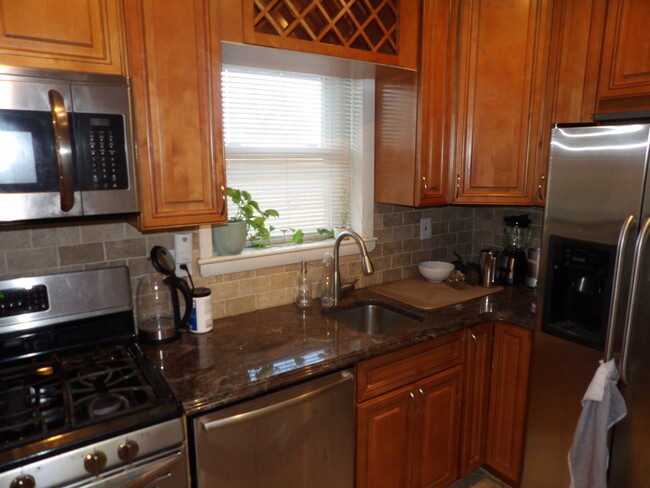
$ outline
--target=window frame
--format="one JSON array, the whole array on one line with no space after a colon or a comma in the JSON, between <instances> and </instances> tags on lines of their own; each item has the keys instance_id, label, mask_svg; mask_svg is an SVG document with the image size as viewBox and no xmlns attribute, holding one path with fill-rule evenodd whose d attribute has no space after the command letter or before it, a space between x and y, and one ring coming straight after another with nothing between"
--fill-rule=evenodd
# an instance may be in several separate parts
<instances>
[{"instance_id":1,"label":"window frame","mask_svg":"<svg viewBox=\"0 0 650 488\"><path fill-rule=\"evenodd\" d=\"M229 45L224 43L224 64L235 64L249 62L253 66L269 63L269 67L286 65L300 66L302 70L323 72L325 68L328 74L346 75L361 79L363 83L363 102L362 127L359 135L362 139L362 157L353 163L353 173L351 185L352 196L350 228L362 236L370 253L375 248L374 227L374 155L375 114L374 110L375 98L374 65L359 62L293 52L287 52L284 56L276 50L246 46ZM198 265L201 276L206 277L298 263L304 260L310 261L322 259L324 253L333 247L334 239L309 242L302 244L275 245L262 248L245 248L241 254L229 256L213 256L211 226L200 226L199 231L199 256ZM346 240L341 244L340 255L344 256L359 253L354 241Z\"/></svg>"}]
</instances>

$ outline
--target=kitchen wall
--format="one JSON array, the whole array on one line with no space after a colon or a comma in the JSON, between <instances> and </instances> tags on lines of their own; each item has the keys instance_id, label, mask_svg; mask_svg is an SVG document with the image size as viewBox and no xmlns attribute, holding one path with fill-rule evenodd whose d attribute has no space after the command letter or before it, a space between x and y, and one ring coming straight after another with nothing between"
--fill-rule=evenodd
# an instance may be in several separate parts
<instances>
[{"instance_id":1,"label":"kitchen wall","mask_svg":"<svg viewBox=\"0 0 650 488\"><path fill-rule=\"evenodd\" d=\"M369 286L417 276L417 263L424 260L454 260L454 250L469 260L477 261L479 250L484 247L501 247L503 240L503 219L505 215L529 214L533 222L534 246L539 245L539 233L543 216L542 209L534 207L480 207L454 206L420 209L376 203L374 215L375 234L379 241L371 255L376 271L374 275L361 278L360 286ZM120 222L103 223L43 226L0 230L0 279L9 279L21 276L125 265L129 267L134 292L139 279L152 270L147 258L150 249L156 244L172 249L174 244L174 232L143 234L128 224ZM213 299L213 316L218 318L293 302L299 264L204 278L194 276L195 285L211 287ZM345 278L361 274L358 255L341 258L341 272ZM432 239L419 240L419 220L424 217L432 218ZM314 295L318 295L321 271L320 262L310 262L309 273L314 285ZM199 238L195 236L194 243L196 248Z\"/></svg>"}]
</instances>

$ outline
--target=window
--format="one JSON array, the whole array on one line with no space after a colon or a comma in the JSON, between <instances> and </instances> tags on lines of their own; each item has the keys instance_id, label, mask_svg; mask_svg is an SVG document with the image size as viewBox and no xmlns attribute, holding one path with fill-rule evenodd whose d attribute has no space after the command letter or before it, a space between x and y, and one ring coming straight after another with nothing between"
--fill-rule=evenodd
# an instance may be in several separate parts
<instances>
[{"instance_id":1,"label":"window","mask_svg":"<svg viewBox=\"0 0 650 488\"><path fill-rule=\"evenodd\" d=\"M275 241L282 239L290 229L301 229L305 234L306 241L318 238L317 229L330 229L346 227L350 224L349 205L353 155L360 150L354 147L352 133L355 122L360 116L358 99L354 95L360 82L352 79L230 66L224 66L222 73L223 112L227 183L228 187L248 190L264 209L273 208L279 212L279 218L271 218L268 222L276 228L273 235ZM232 203L228 213L233 216L237 209Z\"/></svg>"},{"instance_id":2,"label":"window","mask_svg":"<svg viewBox=\"0 0 650 488\"><path fill-rule=\"evenodd\" d=\"M303 230L305 242L322 240L319 229L353 228L365 238L372 236L372 145L373 131L367 132L374 115L374 82L363 77L333 76L276 69L224 64L222 71L223 126L226 161L227 187L248 191L263 209L273 208L279 212L280 218L270 218L267 222L275 228L272 234L274 246L261 249L248 249L240 256L211 256L211 237L208 231L200 231L202 263L220 263L204 275L298 262L302 259L318 259L325 251L312 244L279 248L282 243L290 242L294 230ZM260 263L261 257L291 253L282 263L272 259L266 264ZM229 214L234 215L236 211L234 206L229 206ZM238 263L223 267L225 261Z\"/></svg>"}]
</instances>

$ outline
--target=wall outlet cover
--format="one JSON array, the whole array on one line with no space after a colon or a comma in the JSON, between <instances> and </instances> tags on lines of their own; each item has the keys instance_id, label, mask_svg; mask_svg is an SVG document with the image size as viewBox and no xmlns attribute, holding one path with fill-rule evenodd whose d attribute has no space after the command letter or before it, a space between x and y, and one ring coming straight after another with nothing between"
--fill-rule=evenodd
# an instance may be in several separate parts
<instances>
[{"instance_id":1,"label":"wall outlet cover","mask_svg":"<svg viewBox=\"0 0 650 488\"><path fill-rule=\"evenodd\" d=\"M432 237L431 223L431 219L429 218L423 218L421 219L420 220L420 239L423 240L428 239Z\"/></svg>"}]
</instances>

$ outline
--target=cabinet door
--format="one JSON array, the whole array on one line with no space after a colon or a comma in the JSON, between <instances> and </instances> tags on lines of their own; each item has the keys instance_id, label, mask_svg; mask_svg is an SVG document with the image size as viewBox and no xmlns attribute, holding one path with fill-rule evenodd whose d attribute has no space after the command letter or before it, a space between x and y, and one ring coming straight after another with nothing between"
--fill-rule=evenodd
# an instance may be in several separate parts
<instances>
[{"instance_id":1,"label":"cabinet door","mask_svg":"<svg viewBox=\"0 0 650 488\"><path fill-rule=\"evenodd\" d=\"M608 4L606 29L604 41L599 91L598 112L650 109L650 40L648 36L648 19L650 19L650 3L646 0L609 0Z\"/></svg>"},{"instance_id":2,"label":"cabinet door","mask_svg":"<svg viewBox=\"0 0 650 488\"><path fill-rule=\"evenodd\" d=\"M457 0L425 0L423 4L420 67L418 73L378 66L376 78L375 202L413 206L448 204L449 172L452 145L453 91L459 4Z\"/></svg>"},{"instance_id":3,"label":"cabinet door","mask_svg":"<svg viewBox=\"0 0 650 488\"><path fill-rule=\"evenodd\" d=\"M553 13L546 109L545 121L543 125L543 142L538 160L537 185L535 192L535 203L542 206L545 202L547 175L548 154L552 126L556 123L587 123L592 122L596 106L597 83L599 74L602 37L604 29L606 6L606 0L556 0L553 5Z\"/></svg>"},{"instance_id":4,"label":"cabinet door","mask_svg":"<svg viewBox=\"0 0 650 488\"><path fill-rule=\"evenodd\" d=\"M413 469L413 486L419 488L440 488L448 486L458 478L458 455L461 403L462 368L460 365L428 378L415 386L416 394L421 397L421 403L419 409L419 424L416 430L415 446L412 465Z\"/></svg>"},{"instance_id":5,"label":"cabinet door","mask_svg":"<svg viewBox=\"0 0 650 488\"><path fill-rule=\"evenodd\" d=\"M413 417L415 404L415 396L411 388L407 387L381 396L358 405L357 412L357 465L356 488L390 488L410 486L410 471L409 464L411 456L412 444Z\"/></svg>"},{"instance_id":6,"label":"cabinet door","mask_svg":"<svg viewBox=\"0 0 650 488\"><path fill-rule=\"evenodd\" d=\"M111 74L121 74L123 70L122 19L121 4L120 0L0 0L0 64L25 67L44 68Z\"/></svg>"},{"instance_id":7,"label":"cabinet door","mask_svg":"<svg viewBox=\"0 0 650 488\"><path fill-rule=\"evenodd\" d=\"M381 2L340 2L333 0L306 1L288 0L265 1L245 0L222 0L224 40L230 41L334 56L412 68L416 68L418 47L418 26L419 4L418 0L385 0Z\"/></svg>"},{"instance_id":8,"label":"cabinet door","mask_svg":"<svg viewBox=\"0 0 650 488\"><path fill-rule=\"evenodd\" d=\"M461 12L458 85L458 108L456 130L456 145L454 179L454 202L470 204L530 204L534 203L535 163L541 142L541 119L547 70L548 40L550 33L550 2L543 0L527 0L514 2L509 0L469 0L462 3Z\"/></svg>"},{"instance_id":9,"label":"cabinet door","mask_svg":"<svg viewBox=\"0 0 650 488\"><path fill-rule=\"evenodd\" d=\"M423 205L448 204L449 174L449 166L451 162L454 83L458 26L459 4L458 0L425 0L422 19L422 46L419 102L421 106L420 112L420 145L418 171L416 175L416 194L420 199L414 203Z\"/></svg>"},{"instance_id":10,"label":"cabinet door","mask_svg":"<svg viewBox=\"0 0 650 488\"><path fill-rule=\"evenodd\" d=\"M524 441L525 418L529 373L531 338L531 331L520 327L497 321L495 328L492 374L490 389L490 400L488 418L488 431L486 453L486 464L490 470L509 483L518 485L521 475Z\"/></svg>"},{"instance_id":11,"label":"cabinet door","mask_svg":"<svg viewBox=\"0 0 650 488\"><path fill-rule=\"evenodd\" d=\"M180 227L221 222L226 220L222 137L221 132L220 67L220 49L216 2L205 0L179 2L172 0L125 0L130 68L134 98L138 146L141 207L140 226L142 230Z\"/></svg>"},{"instance_id":12,"label":"cabinet door","mask_svg":"<svg viewBox=\"0 0 650 488\"><path fill-rule=\"evenodd\" d=\"M492 354L493 334L493 323L486 323L467 330L466 349L464 368L463 400L460 453L459 465L460 477L464 476L478 468L484 463L487 432L487 422Z\"/></svg>"}]
</instances>

